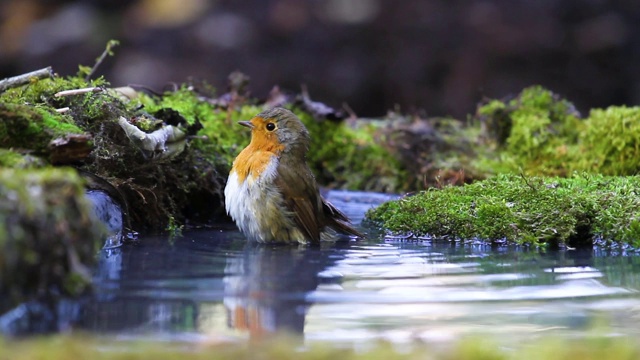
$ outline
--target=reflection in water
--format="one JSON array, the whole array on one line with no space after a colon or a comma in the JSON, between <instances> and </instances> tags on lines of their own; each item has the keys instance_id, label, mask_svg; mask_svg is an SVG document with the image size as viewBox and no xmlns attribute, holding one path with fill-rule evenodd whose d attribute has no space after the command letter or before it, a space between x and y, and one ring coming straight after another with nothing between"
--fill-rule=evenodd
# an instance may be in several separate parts
<instances>
[{"instance_id":1,"label":"reflection in water","mask_svg":"<svg viewBox=\"0 0 640 360\"><path fill-rule=\"evenodd\" d=\"M234 228L191 232L180 238L144 237L137 244L103 249L95 273L96 292L89 300L59 302L54 309L43 309L37 304L24 304L0 318L0 329L15 328L29 331L42 324L64 330L74 325L90 331L127 337L194 341L261 337L281 331L304 335L304 339L351 343L379 339L400 342L416 339L432 342L454 339L464 335L486 334L508 342L527 340L540 335L570 338L587 335L594 324L603 324L612 335L640 336L640 256L623 250L555 251L546 252L516 247L492 247L476 243L467 243L391 240L372 233L367 241L328 243L318 247L298 247L249 244ZM333 192L333 202L358 220L367 208L384 198L380 194ZM360 197L359 206L347 206L352 197Z\"/></svg>"},{"instance_id":2,"label":"reflection in water","mask_svg":"<svg viewBox=\"0 0 640 360\"><path fill-rule=\"evenodd\" d=\"M334 251L317 248L274 246L247 245L241 256L229 258L225 271L224 283L225 287L224 305L228 312L229 325L234 328L247 331L253 336L258 336L279 331L285 331L302 334L304 329L305 317L309 304L306 299L308 293L316 289L321 279L317 275L339 258Z\"/></svg>"},{"instance_id":3,"label":"reflection in water","mask_svg":"<svg viewBox=\"0 0 640 360\"><path fill-rule=\"evenodd\" d=\"M309 340L354 341L377 339L399 341L415 338L430 341L453 339L465 334L485 333L523 339L542 333L573 336L583 334L594 322L604 319L618 333L639 335L635 320L640 314L640 298L637 293L640 276L640 257L607 256L597 252L562 251L545 253L516 248L493 249L485 246L438 244L423 242L350 242L324 245L320 248L248 245L236 231L195 232L173 241L160 237L142 239L139 246L127 246L106 253L97 272L98 288L95 298L86 305L81 326L94 331L139 336L167 336L172 339L196 340L213 336L234 337L257 337L280 331L303 334Z\"/></svg>"},{"instance_id":4,"label":"reflection in water","mask_svg":"<svg viewBox=\"0 0 640 360\"><path fill-rule=\"evenodd\" d=\"M320 279L317 275L342 257L336 251L347 244L332 244L328 247L261 246L249 244L236 232L191 233L188 238L177 239L172 243L164 238L144 238L138 246L121 248L104 253L96 275L98 288L95 299L87 306L82 324L85 328L101 332L121 332L137 334L179 333L184 336L200 334L228 334L224 327L246 333L253 337L280 331L303 333L306 312L309 304L305 296L317 287Z\"/></svg>"}]
</instances>

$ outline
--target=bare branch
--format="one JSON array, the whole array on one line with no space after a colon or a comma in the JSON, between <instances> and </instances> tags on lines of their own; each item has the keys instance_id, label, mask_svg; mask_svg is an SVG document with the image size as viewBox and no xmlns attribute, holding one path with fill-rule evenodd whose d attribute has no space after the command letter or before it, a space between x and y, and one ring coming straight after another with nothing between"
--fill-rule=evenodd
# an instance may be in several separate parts
<instances>
[{"instance_id":1,"label":"bare branch","mask_svg":"<svg viewBox=\"0 0 640 360\"><path fill-rule=\"evenodd\" d=\"M39 79L53 76L53 72L51 67L48 67L31 72L13 77L7 78L0 81L0 93L10 88L20 86L29 83L33 79Z\"/></svg>"},{"instance_id":2,"label":"bare branch","mask_svg":"<svg viewBox=\"0 0 640 360\"><path fill-rule=\"evenodd\" d=\"M108 41L105 49L101 55L96 59L96 62L87 75L86 75L84 80L88 83L89 81L97 69L102 63L108 55L113 57L113 49L114 47L119 45L119 42L116 40L111 40L109 41Z\"/></svg>"}]
</instances>

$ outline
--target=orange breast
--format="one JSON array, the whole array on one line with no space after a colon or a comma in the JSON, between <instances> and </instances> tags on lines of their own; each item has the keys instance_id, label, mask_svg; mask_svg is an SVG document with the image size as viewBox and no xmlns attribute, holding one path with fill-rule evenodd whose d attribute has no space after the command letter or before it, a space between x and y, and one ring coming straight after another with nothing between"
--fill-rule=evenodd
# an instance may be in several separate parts
<instances>
[{"instance_id":1,"label":"orange breast","mask_svg":"<svg viewBox=\"0 0 640 360\"><path fill-rule=\"evenodd\" d=\"M285 149L284 145L280 144L275 134L266 132L253 130L251 142L245 149L244 148L234 161L233 168L237 173L239 182L243 183L250 174L255 179L262 174L269 164L273 157L277 157Z\"/></svg>"},{"instance_id":2,"label":"orange breast","mask_svg":"<svg viewBox=\"0 0 640 360\"><path fill-rule=\"evenodd\" d=\"M273 153L262 151L254 151L249 146L241 152L235 160L233 166L233 170L235 170L238 176L238 181L243 183L250 174L253 178L257 178L264 171L274 155Z\"/></svg>"}]
</instances>

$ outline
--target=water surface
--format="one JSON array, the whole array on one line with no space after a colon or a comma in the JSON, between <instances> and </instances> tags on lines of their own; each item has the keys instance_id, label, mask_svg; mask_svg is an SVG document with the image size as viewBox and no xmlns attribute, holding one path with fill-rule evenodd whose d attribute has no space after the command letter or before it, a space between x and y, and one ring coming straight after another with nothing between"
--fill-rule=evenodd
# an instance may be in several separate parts
<instances>
[{"instance_id":1,"label":"water surface","mask_svg":"<svg viewBox=\"0 0 640 360\"><path fill-rule=\"evenodd\" d=\"M95 332L129 338L149 338L193 341L255 337L279 331L301 334L308 340L363 342L379 339L401 342L418 339L429 342L449 341L465 335L488 334L503 339L524 340L543 335L564 336L585 336L595 331L605 331L609 334L639 336L640 300L640 260L637 256L597 250L580 251L570 250L545 252L517 247L491 247L487 245L389 239L375 234L365 241L349 241L324 244L319 247L250 245L231 225L220 229L189 232L178 238L144 236L138 244L104 251L96 274L98 293L86 306L81 319L81 327ZM387 198L373 194L337 192L329 194L335 204L358 222L366 209Z\"/></svg>"}]
</instances>

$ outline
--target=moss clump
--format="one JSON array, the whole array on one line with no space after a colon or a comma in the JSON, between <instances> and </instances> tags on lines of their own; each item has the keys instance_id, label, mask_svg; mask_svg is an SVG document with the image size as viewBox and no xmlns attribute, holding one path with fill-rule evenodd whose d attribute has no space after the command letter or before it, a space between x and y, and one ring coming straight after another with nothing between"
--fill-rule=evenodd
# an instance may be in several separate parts
<instances>
[{"instance_id":1,"label":"moss clump","mask_svg":"<svg viewBox=\"0 0 640 360\"><path fill-rule=\"evenodd\" d=\"M101 77L97 79L88 81L79 76L70 76L68 77L54 76L50 78L40 79L35 79L27 85L19 87L11 88L2 93L2 98L3 102L28 105L43 105L55 108L62 108L69 100L69 98L63 97L55 97L54 95L60 91L90 87L103 87L108 85L107 81Z\"/></svg>"},{"instance_id":2,"label":"moss clump","mask_svg":"<svg viewBox=\"0 0 640 360\"><path fill-rule=\"evenodd\" d=\"M572 157L576 151L579 134L587 127L571 103L548 90L538 86L534 86L524 89L516 98L507 101L493 100L478 108L477 114L482 123L486 133L497 145L500 159L498 169L506 167L507 172L522 169L526 173L552 175L565 175L576 169L571 168L571 163L576 159Z\"/></svg>"},{"instance_id":3,"label":"moss clump","mask_svg":"<svg viewBox=\"0 0 640 360\"><path fill-rule=\"evenodd\" d=\"M100 224L92 217L92 206L85 200L83 182L73 169L30 169L26 170L0 169L0 312L27 299L65 295L77 295L86 288L90 275L84 265L93 265L103 235Z\"/></svg>"},{"instance_id":4,"label":"moss clump","mask_svg":"<svg viewBox=\"0 0 640 360\"><path fill-rule=\"evenodd\" d=\"M605 109L592 109L588 118L581 119L571 103L548 90L538 86L524 89L515 99L505 101L499 100L491 100L478 108L476 117L480 120L486 137L491 140L485 144L496 147L496 152L485 159L478 159L478 163L489 173L512 173L521 171L530 175L552 175L565 176L574 172L588 172L609 175L635 175L640 167L640 107L613 106Z\"/></svg>"},{"instance_id":5,"label":"moss clump","mask_svg":"<svg viewBox=\"0 0 640 360\"><path fill-rule=\"evenodd\" d=\"M69 133L82 133L82 130L76 126L71 118L67 116L58 114L51 108L9 103L0 104L0 143L4 147L31 150L38 154L46 154L49 142L55 138L63 136Z\"/></svg>"},{"instance_id":6,"label":"moss clump","mask_svg":"<svg viewBox=\"0 0 640 360\"><path fill-rule=\"evenodd\" d=\"M628 175L637 174L640 169L640 107L613 106L605 109L594 109L590 112L585 131L580 134L580 147L583 153L577 166L589 171L610 175Z\"/></svg>"},{"instance_id":7,"label":"moss clump","mask_svg":"<svg viewBox=\"0 0 640 360\"><path fill-rule=\"evenodd\" d=\"M21 169L30 168L36 168L45 166L46 164L42 159L31 155L24 155L12 150L4 149L0 148L0 167Z\"/></svg>"},{"instance_id":8,"label":"moss clump","mask_svg":"<svg viewBox=\"0 0 640 360\"><path fill-rule=\"evenodd\" d=\"M446 187L442 189L432 189L400 200L388 202L367 213L368 219L393 232L449 238L500 241L506 240L520 244L541 245L567 244L573 246L589 246L596 237L640 247L640 196L635 191L640 185L640 177L609 177L585 174L567 178L530 178L514 175L500 175L490 179L459 187Z\"/></svg>"}]
</instances>

